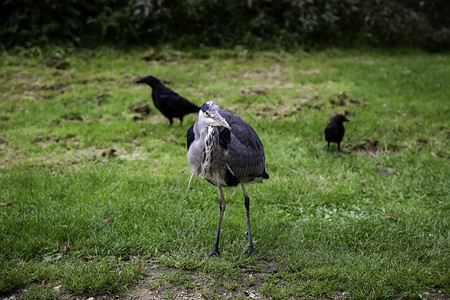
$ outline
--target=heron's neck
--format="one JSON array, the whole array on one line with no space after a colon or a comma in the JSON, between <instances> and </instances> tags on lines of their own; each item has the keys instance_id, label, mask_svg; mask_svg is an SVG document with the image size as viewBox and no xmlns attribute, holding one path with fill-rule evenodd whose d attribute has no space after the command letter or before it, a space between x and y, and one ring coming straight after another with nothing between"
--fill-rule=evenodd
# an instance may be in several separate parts
<instances>
[{"instance_id":1,"label":"heron's neck","mask_svg":"<svg viewBox=\"0 0 450 300\"><path fill-rule=\"evenodd\" d=\"M211 145L211 147L215 136L215 131L213 126L208 126L207 129L207 133L205 139L206 146Z\"/></svg>"},{"instance_id":2,"label":"heron's neck","mask_svg":"<svg viewBox=\"0 0 450 300\"><path fill-rule=\"evenodd\" d=\"M208 126L207 128L207 132L205 138L205 145L204 152L203 167L204 173L207 174L210 172L210 169L213 158L213 154L215 150L215 145L214 147L215 142L215 138L216 132L213 126Z\"/></svg>"},{"instance_id":3,"label":"heron's neck","mask_svg":"<svg viewBox=\"0 0 450 300\"><path fill-rule=\"evenodd\" d=\"M205 153L206 157L211 157L213 153L215 148L214 146L215 142L215 138L216 132L213 126L208 126L207 129L207 133L205 139Z\"/></svg>"}]
</instances>

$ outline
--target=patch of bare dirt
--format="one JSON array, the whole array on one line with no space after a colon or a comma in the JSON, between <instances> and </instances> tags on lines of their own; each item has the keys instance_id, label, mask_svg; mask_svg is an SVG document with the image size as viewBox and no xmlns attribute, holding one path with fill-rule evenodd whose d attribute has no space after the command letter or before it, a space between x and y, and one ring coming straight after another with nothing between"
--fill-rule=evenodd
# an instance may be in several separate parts
<instances>
[{"instance_id":1,"label":"patch of bare dirt","mask_svg":"<svg viewBox=\"0 0 450 300\"><path fill-rule=\"evenodd\" d=\"M291 107L292 106L283 106L278 108L271 106L265 105L262 109L257 111L255 115L261 117L267 116L268 117L273 121L278 120L294 115L294 114L302 109L302 105L298 104Z\"/></svg>"},{"instance_id":2,"label":"patch of bare dirt","mask_svg":"<svg viewBox=\"0 0 450 300\"><path fill-rule=\"evenodd\" d=\"M131 113L135 114L132 118L133 121L138 121L145 120L143 119L149 115L150 115L151 109L150 105L148 102L140 101L142 102L137 102L131 105L129 108L131 112Z\"/></svg>"},{"instance_id":3,"label":"patch of bare dirt","mask_svg":"<svg viewBox=\"0 0 450 300\"><path fill-rule=\"evenodd\" d=\"M307 75L317 75L321 73L319 72L321 72L319 68L306 68L308 69L300 70L300 73Z\"/></svg>"},{"instance_id":4,"label":"patch of bare dirt","mask_svg":"<svg viewBox=\"0 0 450 300\"><path fill-rule=\"evenodd\" d=\"M104 91L97 95L96 100L97 98L97 103L98 105L102 105L105 99L106 99L110 97L114 97L113 96L110 92L106 91Z\"/></svg>"},{"instance_id":5,"label":"patch of bare dirt","mask_svg":"<svg viewBox=\"0 0 450 300\"><path fill-rule=\"evenodd\" d=\"M17 91L20 91L22 95L35 96L37 95L37 92L44 91L53 91L62 94L66 92L68 88L66 84L54 81L51 81L43 83L40 79L35 79L27 76L27 75L20 73L15 73L15 77L14 75L13 78L17 78L14 82L15 88L16 86Z\"/></svg>"},{"instance_id":6,"label":"patch of bare dirt","mask_svg":"<svg viewBox=\"0 0 450 300\"><path fill-rule=\"evenodd\" d=\"M181 57L179 54L175 53L167 53L158 51L154 49L149 49L142 57L142 59L146 61L164 61L168 62L175 61L179 60Z\"/></svg>"},{"instance_id":7,"label":"patch of bare dirt","mask_svg":"<svg viewBox=\"0 0 450 300\"><path fill-rule=\"evenodd\" d=\"M246 111L251 111L254 116L258 119L267 117L274 121L289 117L294 115L300 111L305 108L312 109L322 110L323 106L323 103L319 101L318 102L319 98L315 96L301 96L296 99L296 101L284 103L279 101L275 103L270 103L255 105L248 105L244 108L240 108ZM238 106L232 106L226 109L233 110L239 110Z\"/></svg>"},{"instance_id":8,"label":"patch of bare dirt","mask_svg":"<svg viewBox=\"0 0 450 300\"><path fill-rule=\"evenodd\" d=\"M266 69L256 69L252 70L244 69L240 69L236 70L236 77L246 80L259 81L265 81L280 82L282 77L285 72L285 68L280 64L276 64Z\"/></svg>"},{"instance_id":9,"label":"patch of bare dirt","mask_svg":"<svg viewBox=\"0 0 450 300\"><path fill-rule=\"evenodd\" d=\"M186 300L221 299L258 299L262 300L269 299L261 293L261 288L265 281L267 275L278 273L278 265L272 263L265 267L260 269L256 269L242 268L240 274L237 279L222 278L218 275L214 275L206 274L194 271L181 270L174 268L157 265L149 265L145 270L145 275L135 283L134 287L127 289L123 294L90 295L86 294L80 295L72 295L66 292L61 284L53 288L60 292L59 299L66 300L106 300L119 299L148 300L163 299ZM25 289L15 294L0 299L5 300L11 300L22 299L28 291ZM142 272L143 266L142 270L139 264L137 272Z\"/></svg>"},{"instance_id":10,"label":"patch of bare dirt","mask_svg":"<svg viewBox=\"0 0 450 300\"><path fill-rule=\"evenodd\" d=\"M34 139L35 144L36 143L39 143L44 149L48 147L50 144L55 143L59 143L61 139L60 136L47 136L45 137L39 136Z\"/></svg>"},{"instance_id":11,"label":"patch of bare dirt","mask_svg":"<svg viewBox=\"0 0 450 300\"><path fill-rule=\"evenodd\" d=\"M6 169L17 164L29 163L31 165L44 165L48 166L67 165L77 165L84 162L97 161L107 161L111 159L136 160L147 160L149 151L140 145L138 141L133 141L134 147L132 152L126 150L119 147L109 148L95 147L83 148L82 142L72 134L64 136L39 136L34 139L34 143L38 143L44 150L52 145L59 145L50 153L42 152L44 153L31 156L19 148L9 147L7 141L0 143L0 149L3 153L0 156L0 168Z\"/></svg>"},{"instance_id":12,"label":"patch of bare dirt","mask_svg":"<svg viewBox=\"0 0 450 300\"><path fill-rule=\"evenodd\" d=\"M104 150L101 154L102 157L106 157L110 158L117 157L117 150L113 148L112 148L108 150Z\"/></svg>"},{"instance_id":13,"label":"patch of bare dirt","mask_svg":"<svg viewBox=\"0 0 450 300\"><path fill-rule=\"evenodd\" d=\"M268 88L264 87L245 87L240 90L241 94L248 95L256 94L259 95L263 95L267 93Z\"/></svg>"},{"instance_id":14,"label":"patch of bare dirt","mask_svg":"<svg viewBox=\"0 0 450 300\"><path fill-rule=\"evenodd\" d=\"M128 88L136 85L136 79L134 75L124 73L117 76L101 76L93 75L73 76L67 75L62 77L67 77L71 79L71 83L75 85L83 85L89 88L100 88L102 89L107 86L111 86L123 88Z\"/></svg>"},{"instance_id":15,"label":"patch of bare dirt","mask_svg":"<svg viewBox=\"0 0 450 300\"><path fill-rule=\"evenodd\" d=\"M429 291L425 292L424 292L421 298L423 299L438 300L446 300L450 299L450 297L444 293L441 289L436 288Z\"/></svg>"},{"instance_id":16,"label":"patch of bare dirt","mask_svg":"<svg viewBox=\"0 0 450 300\"><path fill-rule=\"evenodd\" d=\"M80 113L74 112L70 112L72 113L68 113L61 116L61 120L62 119L75 122L82 122L83 120L83 118Z\"/></svg>"},{"instance_id":17,"label":"patch of bare dirt","mask_svg":"<svg viewBox=\"0 0 450 300\"><path fill-rule=\"evenodd\" d=\"M345 147L348 151L352 152L356 152L360 154L370 155L376 157L381 154L388 155L395 152L399 151L402 147L394 144L386 145L380 145L378 139L371 137L369 138L365 138L361 140L354 144L347 143ZM389 175L389 171L380 171L381 174L388 177L393 175Z\"/></svg>"},{"instance_id":18,"label":"patch of bare dirt","mask_svg":"<svg viewBox=\"0 0 450 300\"><path fill-rule=\"evenodd\" d=\"M223 282L215 276L207 274L203 274L193 271L179 271L178 269L162 267L158 265L148 267L146 276L138 282L135 288L131 289L124 295L124 299L162 299L167 298L180 300L189 299L194 300L218 298L225 299L268 299L260 291L267 275L278 272L278 266L272 263L266 267L261 269L242 269L237 281L225 279ZM183 278L181 281L167 280L167 274L182 272L177 276Z\"/></svg>"},{"instance_id":19,"label":"patch of bare dirt","mask_svg":"<svg viewBox=\"0 0 450 300\"><path fill-rule=\"evenodd\" d=\"M384 177L388 177L395 176L396 174L393 170L386 168L378 168L377 170L379 174L383 175Z\"/></svg>"},{"instance_id":20,"label":"patch of bare dirt","mask_svg":"<svg viewBox=\"0 0 450 300\"><path fill-rule=\"evenodd\" d=\"M345 116L355 116L356 114L356 112L352 111L345 110L343 113Z\"/></svg>"},{"instance_id":21,"label":"patch of bare dirt","mask_svg":"<svg viewBox=\"0 0 450 300\"><path fill-rule=\"evenodd\" d=\"M166 77L160 76L158 78L162 83L166 85L170 85L172 82L172 80Z\"/></svg>"},{"instance_id":22,"label":"patch of bare dirt","mask_svg":"<svg viewBox=\"0 0 450 300\"><path fill-rule=\"evenodd\" d=\"M304 86L300 85L296 91L299 96L295 96L288 101L279 100L275 101L266 96L267 91L272 88L276 89L291 88L293 84L288 82L279 85L275 82L265 86L266 87L247 87L241 89L241 93L245 95L264 95L267 99L266 104L249 104L243 109L252 111L254 116L261 118L268 117L272 120L279 120L291 116L304 109L309 109L322 110L326 107L326 103L318 95L313 96L314 88L310 86ZM329 101L335 108L336 106L346 108L342 113L347 116L352 116L357 115L355 111L351 110L352 107L357 106L363 106L367 103L362 99L348 97L345 91L336 95L336 99L330 97ZM362 149L355 149L356 152ZM336 112L333 112L332 116L334 116Z\"/></svg>"},{"instance_id":23,"label":"patch of bare dirt","mask_svg":"<svg viewBox=\"0 0 450 300\"><path fill-rule=\"evenodd\" d=\"M66 91L65 87L67 87L63 84L58 82L56 82L53 81L48 83L42 84L36 84L35 87L36 90L45 90L60 91L58 92L63 93Z\"/></svg>"},{"instance_id":24,"label":"patch of bare dirt","mask_svg":"<svg viewBox=\"0 0 450 300\"><path fill-rule=\"evenodd\" d=\"M4 139L0 139L0 150L5 150L7 145L8 145L8 141Z\"/></svg>"},{"instance_id":25,"label":"patch of bare dirt","mask_svg":"<svg viewBox=\"0 0 450 300\"><path fill-rule=\"evenodd\" d=\"M323 102L319 102L319 97L317 96L310 97L306 96L304 96L300 98L298 104L299 105L303 107L312 109L321 110L323 109L324 104Z\"/></svg>"},{"instance_id":26,"label":"patch of bare dirt","mask_svg":"<svg viewBox=\"0 0 450 300\"><path fill-rule=\"evenodd\" d=\"M352 146L351 150L357 152L361 153L362 152L366 152L377 153L377 152L379 148L379 141L375 138L363 138L365 139L359 141L356 145Z\"/></svg>"},{"instance_id":27,"label":"patch of bare dirt","mask_svg":"<svg viewBox=\"0 0 450 300\"><path fill-rule=\"evenodd\" d=\"M352 105L357 106L363 106L367 105L367 104L364 99L361 99L353 97L349 97L345 91L342 92L337 94L335 98L329 98L329 102L331 103L333 107L339 106L344 107Z\"/></svg>"},{"instance_id":28,"label":"patch of bare dirt","mask_svg":"<svg viewBox=\"0 0 450 300\"><path fill-rule=\"evenodd\" d=\"M44 60L43 65L47 67L52 67L59 70L64 70L69 69L71 65L70 62L62 60L56 59L52 59L54 60L45 61Z\"/></svg>"},{"instance_id":29,"label":"patch of bare dirt","mask_svg":"<svg viewBox=\"0 0 450 300\"><path fill-rule=\"evenodd\" d=\"M43 83L38 80L32 80L28 81L23 82L25 83L20 84L20 88L23 90L31 92L48 91L56 91L62 93L66 92L66 85L63 84L59 82L52 81L44 83Z\"/></svg>"}]
</instances>

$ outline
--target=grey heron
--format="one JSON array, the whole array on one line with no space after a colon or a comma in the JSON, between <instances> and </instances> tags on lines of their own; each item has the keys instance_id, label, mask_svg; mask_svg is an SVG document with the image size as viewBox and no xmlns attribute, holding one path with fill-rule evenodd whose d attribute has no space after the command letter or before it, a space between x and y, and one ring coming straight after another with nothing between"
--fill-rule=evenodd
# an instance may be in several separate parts
<instances>
[{"instance_id":1,"label":"grey heron","mask_svg":"<svg viewBox=\"0 0 450 300\"><path fill-rule=\"evenodd\" d=\"M222 109L214 101L209 101L201 106L198 117L193 126L187 131L187 146L188 150L187 157L194 174L203 178L212 184L218 187L219 197L219 207L220 211L215 243L212 251L208 253L208 257L214 255L220 258L219 245L219 239L222 220L226 206L226 202L221 188L236 186L240 184L243 190L247 221L247 232L249 243L248 249L244 252L250 255L255 255L262 258L255 250L253 244L250 225L250 200L245 188L245 184L259 182L270 177L265 170L265 156L262 143L254 130L249 124L233 113Z\"/></svg>"},{"instance_id":2,"label":"grey heron","mask_svg":"<svg viewBox=\"0 0 450 300\"><path fill-rule=\"evenodd\" d=\"M342 114L336 114L330 121L327 125L325 129L325 138L328 143L328 149L329 151L331 141L332 142L337 143L337 148L339 154L340 151L340 144L343 138L345 131L345 129L343 125L343 122L347 122L351 120L349 120Z\"/></svg>"},{"instance_id":3,"label":"grey heron","mask_svg":"<svg viewBox=\"0 0 450 300\"><path fill-rule=\"evenodd\" d=\"M136 81L136 83L143 83L149 85L152 89L152 98L155 106L165 117L169 119L170 125L172 125L172 118L179 118L181 124L182 123L184 115L191 113L198 112L199 108L198 106L190 102L163 84L160 80L153 76L147 76Z\"/></svg>"}]
</instances>

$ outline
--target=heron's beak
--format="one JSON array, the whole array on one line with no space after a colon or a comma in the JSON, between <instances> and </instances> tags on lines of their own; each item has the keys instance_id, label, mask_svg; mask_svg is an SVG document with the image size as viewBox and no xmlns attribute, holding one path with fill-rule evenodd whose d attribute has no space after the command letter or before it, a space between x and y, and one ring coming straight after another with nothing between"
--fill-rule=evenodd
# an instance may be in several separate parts
<instances>
[{"instance_id":1,"label":"heron's beak","mask_svg":"<svg viewBox=\"0 0 450 300\"><path fill-rule=\"evenodd\" d=\"M222 126L227 128L230 129L230 127L226 120L218 113L214 114L213 118L215 122L216 122L218 126Z\"/></svg>"}]
</instances>

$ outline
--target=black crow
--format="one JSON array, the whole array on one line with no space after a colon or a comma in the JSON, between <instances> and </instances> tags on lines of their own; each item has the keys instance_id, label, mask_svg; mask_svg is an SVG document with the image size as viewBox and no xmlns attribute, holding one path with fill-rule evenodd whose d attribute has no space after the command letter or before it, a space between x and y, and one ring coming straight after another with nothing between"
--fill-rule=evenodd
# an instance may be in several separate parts
<instances>
[{"instance_id":1,"label":"black crow","mask_svg":"<svg viewBox=\"0 0 450 300\"><path fill-rule=\"evenodd\" d=\"M343 122L345 122L350 121L342 114L337 114L331 119L330 123L326 126L325 131L325 138L328 143L328 151L330 147L330 142L332 142L337 143L338 153L340 152L340 144L343 138L345 131L343 124Z\"/></svg>"},{"instance_id":2,"label":"black crow","mask_svg":"<svg viewBox=\"0 0 450 300\"><path fill-rule=\"evenodd\" d=\"M172 125L173 118L179 118L182 124L184 114L185 115L191 113L197 113L201 108L190 102L169 88L162 84L160 80L153 76L147 76L136 81L136 83L144 83L149 85L152 89L152 96L155 107L167 118L169 119L170 125Z\"/></svg>"}]
</instances>

